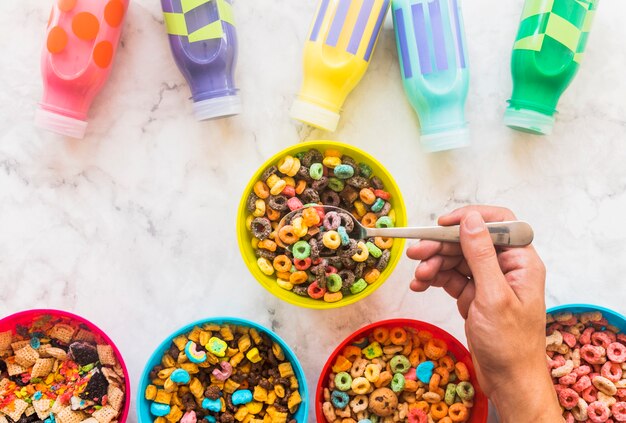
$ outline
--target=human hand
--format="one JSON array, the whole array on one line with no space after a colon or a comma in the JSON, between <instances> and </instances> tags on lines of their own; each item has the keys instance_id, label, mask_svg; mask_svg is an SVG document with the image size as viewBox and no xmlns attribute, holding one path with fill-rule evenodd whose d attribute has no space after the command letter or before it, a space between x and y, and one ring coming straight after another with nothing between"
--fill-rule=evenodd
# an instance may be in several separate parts
<instances>
[{"instance_id":1,"label":"human hand","mask_svg":"<svg viewBox=\"0 0 626 423\"><path fill-rule=\"evenodd\" d=\"M441 287L456 300L460 314L466 320L465 331L481 388L491 398L504 422L561 422L562 418L550 377L546 369L545 338L545 267L532 246L520 248L495 248L484 222L517 220L509 209L486 206L471 206L461 208L439 218L439 224L445 226L461 224L460 244L423 241L407 250L409 258L422 261L415 271L415 277L410 286L413 291L421 292L431 287Z\"/></svg>"}]
</instances>

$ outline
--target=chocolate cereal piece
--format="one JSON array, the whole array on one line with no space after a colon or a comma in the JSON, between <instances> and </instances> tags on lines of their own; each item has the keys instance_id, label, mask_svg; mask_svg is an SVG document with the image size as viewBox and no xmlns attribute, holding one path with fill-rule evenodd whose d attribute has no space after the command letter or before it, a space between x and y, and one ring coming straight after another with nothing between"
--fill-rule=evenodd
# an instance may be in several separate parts
<instances>
[{"instance_id":1,"label":"chocolate cereal piece","mask_svg":"<svg viewBox=\"0 0 626 423\"><path fill-rule=\"evenodd\" d=\"M99 359L98 353L96 347L90 344L83 342L75 342L69 345L69 357L77 363L82 366L93 363L97 362Z\"/></svg>"},{"instance_id":2,"label":"chocolate cereal piece","mask_svg":"<svg viewBox=\"0 0 626 423\"><path fill-rule=\"evenodd\" d=\"M107 394L109 384L106 378L98 368L92 369L92 374L88 382L84 392L80 393L80 398L93 401L101 404L103 396Z\"/></svg>"},{"instance_id":3,"label":"chocolate cereal piece","mask_svg":"<svg viewBox=\"0 0 626 423\"><path fill-rule=\"evenodd\" d=\"M251 228L253 236L260 240L264 240L264 239L268 238L272 230L271 223L269 219L262 217L256 217L251 224Z\"/></svg>"}]
</instances>

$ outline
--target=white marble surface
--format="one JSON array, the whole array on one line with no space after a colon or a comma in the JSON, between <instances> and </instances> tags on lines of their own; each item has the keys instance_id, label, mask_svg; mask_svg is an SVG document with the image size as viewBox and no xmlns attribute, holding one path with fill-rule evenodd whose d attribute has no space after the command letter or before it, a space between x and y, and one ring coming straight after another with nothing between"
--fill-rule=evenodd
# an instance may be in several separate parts
<instances>
[{"instance_id":1,"label":"white marble surface","mask_svg":"<svg viewBox=\"0 0 626 423\"><path fill-rule=\"evenodd\" d=\"M439 291L415 294L406 289L415 263L403 259L394 276L378 292L353 307L325 312L298 309L273 298L254 281L244 266L236 245L234 217L238 200L252 171L277 150L302 140L329 138L356 144L375 155L392 170L406 197L411 224L430 224L438 213L469 203L494 203L508 206L536 226L536 245L548 266L547 305L580 301L598 303L625 313L626 226L621 223L626 213L626 103L625 2L601 1L581 72L562 99L554 136L541 138L515 133L502 125L501 119L510 91L509 56L523 1L466 0L464 10L473 73L467 113L472 126L473 146L466 150L429 156L420 150L417 121L402 92L391 23L388 19L368 74L347 102L338 133L327 134L302 128L288 119L287 111L299 86L301 51L316 1L310 0L239 0L235 5L240 41L238 79L245 101L244 114L233 119L198 124L192 116L188 90L169 53L158 0L133 0L112 77L92 108L87 139L76 142L36 130L32 125L34 109L42 91L38 62L51 1L11 0L0 2L0 254L0 316L33 307L54 307L76 312L99 324L123 351L135 386L149 352L170 332L189 321L213 315L242 316L272 327L293 346L304 365L312 392L326 357L341 339L364 324L384 318L409 317L431 321L464 340L463 324L452 301Z\"/></svg>"}]
</instances>

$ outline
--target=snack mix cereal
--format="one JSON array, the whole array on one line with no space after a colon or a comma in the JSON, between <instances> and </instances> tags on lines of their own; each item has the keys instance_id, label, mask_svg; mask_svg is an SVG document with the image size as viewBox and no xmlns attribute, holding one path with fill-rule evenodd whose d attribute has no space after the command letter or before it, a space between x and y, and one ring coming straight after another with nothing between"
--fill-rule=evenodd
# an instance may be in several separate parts
<instances>
[{"instance_id":1,"label":"snack mix cereal","mask_svg":"<svg viewBox=\"0 0 626 423\"><path fill-rule=\"evenodd\" d=\"M115 355L113 348L85 326L67 318L61 318L45 315L35 320L30 326L17 325L14 331L0 332L0 423L33 423L37 422L54 423L75 423L79 422L98 423L109 423L117 420L124 407L125 397L124 373Z\"/></svg>"},{"instance_id":2,"label":"snack mix cereal","mask_svg":"<svg viewBox=\"0 0 626 423\"><path fill-rule=\"evenodd\" d=\"M407 327L377 327L370 335L348 345L336 359L324 390L323 413L328 423L351 422L382 423L401 422L420 423L437 422L442 423L465 422L469 419L475 393L467 366L461 362L457 362L448 351L447 344L426 331L420 331Z\"/></svg>"},{"instance_id":3,"label":"snack mix cereal","mask_svg":"<svg viewBox=\"0 0 626 423\"><path fill-rule=\"evenodd\" d=\"M547 361L566 423L583 422L626 422L626 379L624 373L626 369L626 334L620 333L618 328L611 326L599 311L576 314L565 312L547 315L547 335L546 339Z\"/></svg>"},{"instance_id":4,"label":"snack mix cereal","mask_svg":"<svg viewBox=\"0 0 626 423\"><path fill-rule=\"evenodd\" d=\"M356 239L350 235L354 228L354 222L348 214L334 211L325 213L323 209L304 206L316 204L339 207L351 212L366 227L392 227L395 222L395 213L389 201L391 196L368 164L360 163L336 150L329 149L322 153L316 149L294 155L284 156L276 165L267 169L256 183L247 200L248 217L246 223L253 237L251 242L258 258L257 265L266 276L275 276L279 286L298 295L331 302L339 301L345 296L360 293L379 278L381 273L388 266L393 240L388 238ZM292 211L303 209L277 231L280 220Z\"/></svg>"},{"instance_id":5,"label":"snack mix cereal","mask_svg":"<svg viewBox=\"0 0 626 423\"><path fill-rule=\"evenodd\" d=\"M302 401L299 392L299 382L280 345L272 341L269 336L252 328L230 325L207 324L197 327L187 334L176 337L162 358L161 363L153 368L149 375L151 382L143 395L151 402L150 411L155 418L154 423L193 423L204 418L210 423L218 422L229 423L238 422L251 423L284 422L296 423L294 416Z\"/></svg>"}]
</instances>

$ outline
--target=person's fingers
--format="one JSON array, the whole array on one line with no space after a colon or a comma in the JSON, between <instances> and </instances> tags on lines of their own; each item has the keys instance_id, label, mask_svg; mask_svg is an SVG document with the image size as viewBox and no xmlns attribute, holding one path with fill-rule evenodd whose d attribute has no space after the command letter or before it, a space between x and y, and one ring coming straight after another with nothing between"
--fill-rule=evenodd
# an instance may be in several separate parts
<instances>
[{"instance_id":1,"label":"person's fingers","mask_svg":"<svg viewBox=\"0 0 626 423\"><path fill-rule=\"evenodd\" d=\"M470 283L470 279L454 270L439 272L434 279L427 281L414 279L409 286L413 291L422 292L431 287L439 287L444 289L449 295L455 299L458 299L463 293L468 283Z\"/></svg>"},{"instance_id":2,"label":"person's fingers","mask_svg":"<svg viewBox=\"0 0 626 423\"><path fill-rule=\"evenodd\" d=\"M436 275L441 271L447 271L456 268L463 260L463 256L453 256L451 257L436 255L420 263L415 272L415 279L422 281L429 281L435 278Z\"/></svg>"},{"instance_id":3,"label":"person's fingers","mask_svg":"<svg viewBox=\"0 0 626 423\"><path fill-rule=\"evenodd\" d=\"M545 297L545 267L543 263L532 246L521 248L515 248L509 249L501 253L498 257L499 263L507 281L517 296L521 301L541 299Z\"/></svg>"},{"instance_id":4,"label":"person's fingers","mask_svg":"<svg viewBox=\"0 0 626 423\"><path fill-rule=\"evenodd\" d=\"M476 287L474 281L467 279L466 283L457 298L457 307L461 315L464 319L468 319L469 309L471 305L474 300L476 293Z\"/></svg>"},{"instance_id":5,"label":"person's fingers","mask_svg":"<svg viewBox=\"0 0 626 423\"><path fill-rule=\"evenodd\" d=\"M476 287L476 300L492 307L501 306L514 295L501 270L493 243L481 214L477 211L471 210L464 215L461 221L460 237L461 245L465 259L471 271Z\"/></svg>"},{"instance_id":6,"label":"person's fingers","mask_svg":"<svg viewBox=\"0 0 626 423\"><path fill-rule=\"evenodd\" d=\"M431 284L428 282L420 281L413 279L410 284L410 288L412 291L419 292L423 292L430 288Z\"/></svg>"},{"instance_id":7,"label":"person's fingers","mask_svg":"<svg viewBox=\"0 0 626 423\"><path fill-rule=\"evenodd\" d=\"M437 254L447 256L461 256L462 252L459 244L457 243L438 242L436 241L422 240L417 244L408 248L407 251L407 256L414 260L425 260Z\"/></svg>"},{"instance_id":8,"label":"person's fingers","mask_svg":"<svg viewBox=\"0 0 626 423\"><path fill-rule=\"evenodd\" d=\"M468 206L457 209L448 214L439 217L438 224L444 226L456 225L460 223L463 218L470 212L479 212L486 222L492 222L516 220L516 218L512 211L506 208L493 206L481 205L475 205L473 206Z\"/></svg>"}]
</instances>

